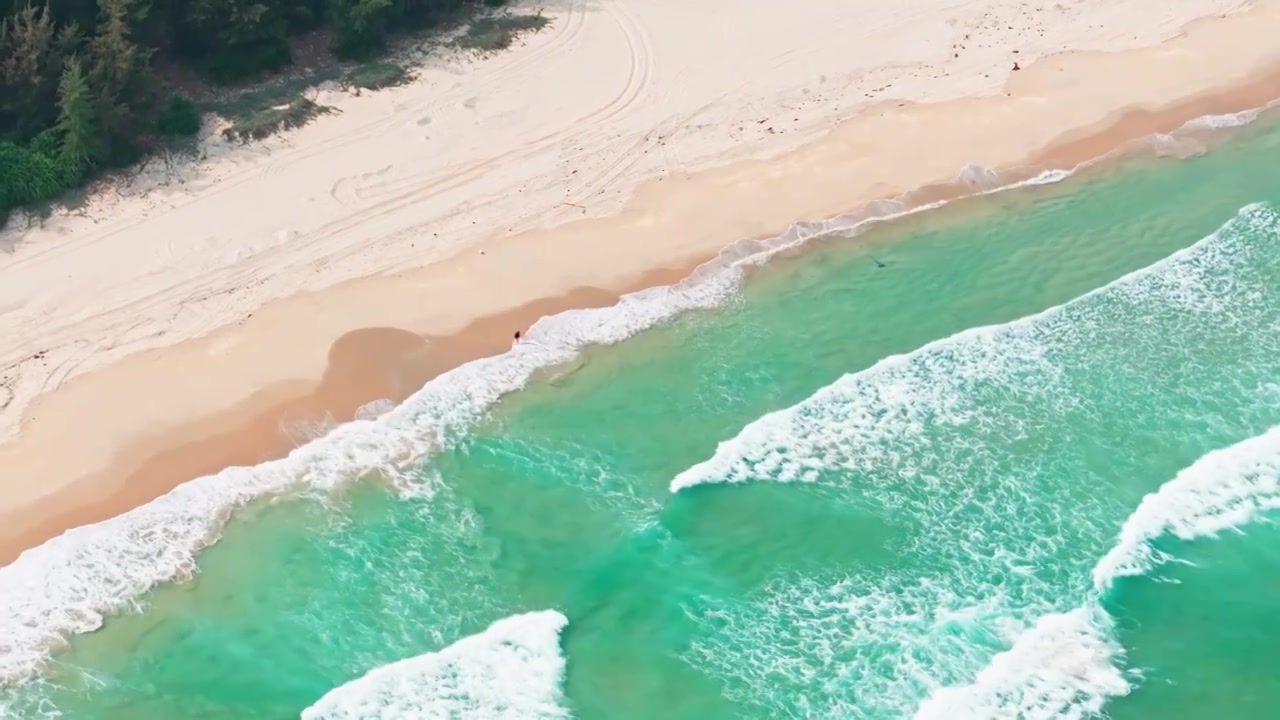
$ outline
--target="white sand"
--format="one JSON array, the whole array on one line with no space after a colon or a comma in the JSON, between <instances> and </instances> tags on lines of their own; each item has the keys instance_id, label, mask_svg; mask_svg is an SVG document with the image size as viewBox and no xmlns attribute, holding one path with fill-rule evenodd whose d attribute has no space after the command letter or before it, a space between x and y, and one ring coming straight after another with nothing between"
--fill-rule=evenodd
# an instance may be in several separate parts
<instances>
[{"instance_id":1,"label":"white sand","mask_svg":"<svg viewBox=\"0 0 1280 720\"><path fill-rule=\"evenodd\" d=\"M162 445L167 427L236 405L267 385L318 378L333 340L351 329L382 324L435 335L454 331L473 318L580 286L618 287L655 268L682 266L746 235L781 231L789 221L834 215L884 193L952 177L969 162L995 166L1015 162L1072 130L1093 126L1130 107L1156 107L1249 78L1280 57L1280 1L1259 0L1249 16L1197 23L1187 37L1123 57L1088 53L1149 48L1179 35L1197 18L1242 10L1240 0L1062 0L1056 3L1001 0L806 0L556 0L542 6L553 24L515 49L485 59L436 55L411 86L361 95L321 90L317 100L342 110L294 133L243 148L209 140L197 165L151 163L134 181L101 191L83 209L58 215L34 229L11 228L0 234L0 326L2 336L0 463L10 474L0 495L1 519L109 464L119 448L150 438ZM564 225L587 216L610 216L612 220Z\"/></svg>"}]
</instances>

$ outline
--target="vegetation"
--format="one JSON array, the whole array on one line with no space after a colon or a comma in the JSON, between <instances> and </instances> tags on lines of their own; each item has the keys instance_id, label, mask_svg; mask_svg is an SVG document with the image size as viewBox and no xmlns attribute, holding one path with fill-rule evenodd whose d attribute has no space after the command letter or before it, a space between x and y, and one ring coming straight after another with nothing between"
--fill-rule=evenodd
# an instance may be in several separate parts
<instances>
[{"instance_id":1,"label":"vegetation","mask_svg":"<svg viewBox=\"0 0 1280 720\"><path fill-rule=\"evenodd\" d=\"M342 85L346 88L352 88L374 90L401 85L409 81L410 75L402 66L391 63L383 62L376 62L363 65L348 73L342 79Z\"/></svg>"},{"instance_id":2,"label":"vegetation","mask_svg":"<svg viewBox=\"0 0 1280 720\"><path fill-rule=\"evenodd\" d=\"M332 112L332 108L318 104L306 98L299 98L285 105L268 108L252 114L240 120L223 130L224 137L245 141L264 138L282 129L288 129L302 126L317 116Z\"/></svg>"},{"instance_id":3,"label":"vegetation","mask_svg":"<svg viewBox=\"0 0 1280 720\"><path fill-rule=\"evenodd\" d=\"M469 26L466 32L457 39L457 45L464 49L485 53L494 52L507 49L520 35L542 29L549 21L539 13L535 15L525 15L505 14L479 18Z\"/></svg>"},{"instance_id":4,"label":"vegetation","mask_svg":"<svg viewBox=\"0 0 1280 720\"><path fill-rule=\"evenodd\" d=\"M385 48L392 33L432 28L502 4L505 0L0 0L0 227L12 209L45 202L101 173L132 163L170 138L195 135L200 127L201 105L175 88L255 80L289 65L295 52L304 52L322 41L334 58L369 58ZM304 123L329 109L306 100L295 89L286 99L247 104L225 133L230 137L249 140ZM508 45L515 34L542 26L546 21L504 16L476 23L462 46L491 51ZM345 86L372 89L401 83L408 79L403 68L385 63L368 63L342 77Z\"/></svg>"},{"instance_id":5,"label":"vegetation","mask_svg":"<svg viewBox=\"0 0 1280 720\"><path fill-rule=\"evenodd\" d=\"M195 102L184 95L177 94L170 96L166 106L159 115L157 128L162 135L174 137L191 136L199 132L201 125L201 113Z\"/></svg>"}]
</instances>

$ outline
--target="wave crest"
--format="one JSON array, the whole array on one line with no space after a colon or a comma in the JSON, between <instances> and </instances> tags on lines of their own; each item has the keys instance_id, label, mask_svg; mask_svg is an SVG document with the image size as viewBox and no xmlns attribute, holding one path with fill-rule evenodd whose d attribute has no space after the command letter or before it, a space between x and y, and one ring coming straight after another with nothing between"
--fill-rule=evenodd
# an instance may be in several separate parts
<instances>
[{"instance_id":1,"label":"wave crest","mask_svg":"<svg viewBox=\"0 0 1280 720\"><path fill-rule=\"evenodd\" d=\"M1019 718L1023 720L1077 720L1098 714L1109 697L1125 694L1132 688L1129 681L1115 664L1122 651L1106 631L1107 622L1094 617L1084 608L1067 613L1047 615L1016 639L1010 649L994 656L969 685L939 689L921 704L915 715L916 720L955 720L965 718Z\"/></svg>"},{"instance_id":2,"label":"wave crest","mask_svg":"<svg viewBox=\"0 0 1280 720\"><path fill-rule=\"evenodd\" d=\"M1245 525L1267 511L1280 508L1280 425L1265 433L1205 455L1147 496L1125 521L1117 542L1091 571L1099 598L1070 613L1047 615L1016 639L1010 650L999 654L967 685L939 689L921 704L916 719L1005 717L1036 718L1084 718L1099 714L1107 698L1128 693L1133 687L1117 665L1123 651L1111 635L1111 620L1099 602L1118 577L1143 574L1171 557L1155 549L1151 543L1165 535L1185 541L1206 537Z\"/></svg>"},{"instance_id":3,"label":"wave crest","mask_svg":"<svg viewBox=\"0 0 1280 720\"><path fill-rule=\"evenodd\" d=\"M523 388L539 371L572 362L586 346L614 344L686 312L718 306L737 293L746 268L763 263L778 253L818 237L836 233L856 233L870 226L943 205L890 200L870 203L859 212L819 222L797 223L776 238L736 242L681 282L624 295L613 307L571 310L541 319L530 328L523 341L502 355L474 361L439 376L392 410L346 423L291 452L286 458L250 467L236 467L189 481L153 502L103 522L71 530L23 554L0 573L0 686L22 683L38 676L52 652L72 635L96 630L110 612L140 609L139 598L158 584L187 578L195 571L198 552L215 541L226 519L241 506L263 498L297 492L327 492L374 471L395 479L406 462L448 446L503 396ZM1007 186L1011 187L1060 181L1071 173L1054 170Z\"/></svg>"},{"instance_id":4,"label":"wave crest","mask_svg":"<svg viewBox=\"0 0 1280 720\"><path fill-rule=\"evenodd\" d=\"M1280 504L1280 428L1237 443L1275 420L1275 399L1250 389L1272 382L1280 341L1273 276L1279 263L1280 213L1267 205L1249 205L1213 235L1178 253L1059 306L1004 325L969 329L838 379L796 405L760 417L670 482L674 494L698 485L752 482L817 482L841 488L850 501L901 524L894 573L880 571L829 587L807 579L747 604L712 609L705 624L759 637L789 638L743 658L730 655L736 642L709 637L695 646L698 662L725 675L746 701L768 703L779 716L801 701L826 705L857 699L852 717L902 716L918 705L918 718L1083 717L1097 713L1109 697L1127 692L1137 677L1124 671L1101 595L1118 575L1141 572L1162 559L1152 544L1161 535L1187 540L1237 526ZM1196 435L1197 460L1135 506L1115 486L1151 437L1179 444L1184 433L1207 422L1216 429ZM1231 353L1233 373L1186 373L1198 358L1187 353L1206 346ZM1149 397L1173 397L1188 414L1166 415ZM1131 443L1096 438L1104 418ZM918 566L936 569L923 583L902 569ZM1105 538L1122 526L1114 544Z\"/></svg>"},{"instance_id":5,"label":"wave crest","mask_svg":"<svg viewBox=\"0 0 1280 720\"><path fill-rule=\"evenodd\" d=\"M1215 534L1246 524L1260 514L1280 507L1280 425L1265 433L1227 448L1208 453L1144 499L1123 526L1117 543L1093 569L1094 584L1099 592L1106 592L1117 577L1143 574L1167 558L1151 544L1158 536L1169 535L1184 541Z\"/></svg>"},{"instance_id":6,"label":"wave crest","mask_svg":"<svg viewBox=\"0 0 1280 720\"><path fill-rule=\"evenodd\" d=\"M680 284L627 295L611 308L572 311L540 320L529 332L528 340L502 356L476 361L437 378L392 411L367 407L364 416L294 450L287 458L251 467L237 467L190 481L143 507L91 526L77 528L28 551L0 571L0 685L19 684L37 677L50 655L68 636L98 629L107 613L139 608L140 597L157 584L185 578L195 571L197 553L216 539L226 519L244 504L266 497L296 492L325 491L374 471L395 477L401 464L444 445L505 394L519 389L539 370L571 361L586 345L614 343L686 311L716 306L735 293L744 268L764 262L777 253L825 234L856 232L870 225L938 207L946 201L924 202L928 194L908 193L899 198L870 202L861 211L820 222L797 223L776 238L735 242ZM1063 180L1075 170L1017 171L1000 178L974 166L963 169L956 181L972 195ZM1240 114L1233 119L1209 118L1202 121L1213 127L1246 123L1253 115Z\"/></svg>"},{"instance_id":7,"label":"wave crest","mask_svg":"<svg viewBox=\"0 0 1280 720\"><path fill-rule=\"evenodd\" d=\"M561 691L565 662L559 647L559 637L568 620L557 611L542 611L508 617L493 624L481 633L463 639L438 652L425 654L376 668L361 677L332 690L300 714L302 720L428 720L436 718L455 720L551 720L570 717L562 702Z\"/></svg>"}]
</instances>

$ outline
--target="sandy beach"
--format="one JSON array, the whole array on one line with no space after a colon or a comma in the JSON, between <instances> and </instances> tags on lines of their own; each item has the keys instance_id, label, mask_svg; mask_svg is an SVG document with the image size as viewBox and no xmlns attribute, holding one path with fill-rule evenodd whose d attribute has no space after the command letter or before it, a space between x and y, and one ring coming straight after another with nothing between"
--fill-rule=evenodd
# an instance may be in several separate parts
<instances>
[{"instance_id":1,"label":"sandy beach","mask_svg":"<svg viewBox=\"0 0 1280 720\"><path fill-rule=\"evenodd\" d=\"M609 305L623 292L675 281L734 241L778 234L795 221L825 219L925 185L952 182L966 168L1069 167L1202 116L1248 110L1280 97L1280 2L1072 0L1035 6L1004 0L914 2L908 10L880 2L823 0L780 10L762 0L670 4L651 0L560 0L542 7L553 23L516 49L487 58L433 56L410 86L357 96L322 88L316 98L341 110L299 131L246 147L209 140L198 163L150 163L133 180L102 189L83 206L28 228L16 222L0 234L0 326L8 339L2 359L0 564L71 527L109 518L202 474L277 457L379 400L398 401L445 369L507 349L513 331L565 308Z\"/></svg>"}]
</instances>

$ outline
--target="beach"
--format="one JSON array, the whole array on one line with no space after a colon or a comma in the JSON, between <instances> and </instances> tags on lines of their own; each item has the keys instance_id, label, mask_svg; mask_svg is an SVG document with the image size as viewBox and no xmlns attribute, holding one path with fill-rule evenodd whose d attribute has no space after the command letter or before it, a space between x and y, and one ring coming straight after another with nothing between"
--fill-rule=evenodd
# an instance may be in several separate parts
<instances>
[{"instance_id":1,"label":"beach","mask_svg":"<svg viewBox=\"0 0 1280 720\"><path fill-rule=\"evenodd\" d=\"M622 0L543 8L551 23L507 51L476 57L437 47L411 84L370 93L321 86L307 97L334 110L303 128L243 146L220 141L220 121L207 119L198 162L151 161L25 230L9 228L1 310L25 367L7 407L14 425L0 452L9 472L0 509L0 720L512 717L532 720L690 718L1115 718L1265 717L1280 699L1272 685L1280 455L1280 52L1273 51L1280 4L1050 5L809 6L785 16L762 4L679 6Z\"/></svg>"},{"instance_id":2,"label":"beach","mask_svg":"<svg viewBox=\"0 0 1280 720\"><path fill-rule=\"evenodd\" d=\"M445 369L508 349L513 333L561 309L608 306L624 293L677 280L737 240L776 236L797 221L820 221L933 184L941 197L961 192L975 165L994 171L1065 169L1204 116L1244 112L1280 97L1280 3L1201 0L1181 4L1080 2L1038 10L1007 2L925 3L905 12L880 4L825 1L781 13L764 1L723 7L625 0L543 7L552 24L511 51L488 58L431 60L413 85L355 97L321 89L317 97L342 111L295 132L244 148L211 143L198 164L144 168L132 184L104 190L79 209L56 215L35 228L10 227L1 234L0 321L6 335L2 463L10 477L0 498L0 562L75 526L98 522L144 503L193 478L278 457L379 400L399 401Z\"/></svg>"}]
</instances>

